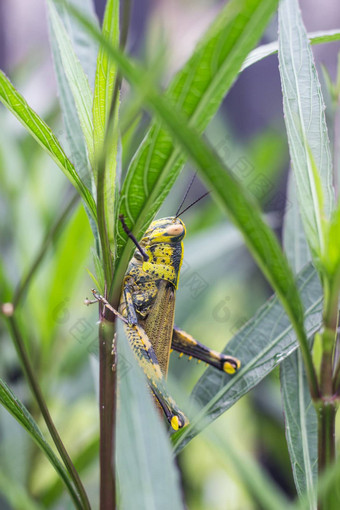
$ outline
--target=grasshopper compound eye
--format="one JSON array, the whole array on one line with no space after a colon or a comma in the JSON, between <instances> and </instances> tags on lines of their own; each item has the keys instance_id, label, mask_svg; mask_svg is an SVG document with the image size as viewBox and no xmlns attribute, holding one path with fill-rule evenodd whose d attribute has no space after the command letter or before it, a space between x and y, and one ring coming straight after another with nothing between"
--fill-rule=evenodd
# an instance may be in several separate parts
<instances>
[{"instance_id":1,"label":"grasshopper compound eye","mask_svg":"<svg viewBox=\"0 0 340 510\"><path fill-rule=\"evenodd\" d=\"M183 225L181 224L173 224L168 227L167 227L166 231L169 236L178 236L183 233L184 229Z\"/></svg>"}]
</instances>

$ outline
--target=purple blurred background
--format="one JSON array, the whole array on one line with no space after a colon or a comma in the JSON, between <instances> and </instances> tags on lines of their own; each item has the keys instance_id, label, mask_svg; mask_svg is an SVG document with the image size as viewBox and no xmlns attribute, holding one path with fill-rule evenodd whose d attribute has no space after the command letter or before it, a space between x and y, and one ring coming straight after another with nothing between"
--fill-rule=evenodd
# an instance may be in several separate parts
<instances>
[{"instance_id":1,"label":"purple blurred background","mask_svg":"<svg viewBox=\"0 0 340 510\"><path fill-rule=\"evenodd\" d=\"M25 79L15 85L26 87L22 91L30 104L43 116L55 98L56 89L49 50L45 0L0 0L0 67L10 74L17 70ZM188 56L199 37L225 2L213 2L209 0L139 0L133 3L132 21L129 39L129 49L144 58L147 36L152 31L164 34L167 47L167 65L172 74ZM277 62L277 57L273 56L264 60L243 73L225 101L222 111L227 113L232 128L238 137L246 140L264 127L282 122L282 103ZM340 9L338 0L300 0L304 21L308 31L340 28ZM314 47L317 62L325 65L334 79L336 72L337 53L340 48L338 42ZM277 38L275 19L271 25L268 29L263 42L269 42ZM98 15L102 17L106 0L96 0L95 5Z\"/></svg>"}]
</instances>

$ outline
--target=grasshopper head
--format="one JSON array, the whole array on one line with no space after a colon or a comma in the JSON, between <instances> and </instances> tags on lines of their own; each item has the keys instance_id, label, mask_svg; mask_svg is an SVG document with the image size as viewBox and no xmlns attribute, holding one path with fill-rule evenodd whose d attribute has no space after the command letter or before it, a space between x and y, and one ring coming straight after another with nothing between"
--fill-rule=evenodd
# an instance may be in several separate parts
<instances>
[{"instance_id":1,"label":"grasshopper head","mask_svg":"<svg viewBox=\"0 0 340 510\"><path fill-rule=\"evenodd\" d=\"M150 226L146 232L142 240L142 243L148 245L159 243L177 243L182 241L185 236L186 232L185 226L183 222L179 218L171 217L166 217L152 222Z\"/></svg>"}]
</instances>

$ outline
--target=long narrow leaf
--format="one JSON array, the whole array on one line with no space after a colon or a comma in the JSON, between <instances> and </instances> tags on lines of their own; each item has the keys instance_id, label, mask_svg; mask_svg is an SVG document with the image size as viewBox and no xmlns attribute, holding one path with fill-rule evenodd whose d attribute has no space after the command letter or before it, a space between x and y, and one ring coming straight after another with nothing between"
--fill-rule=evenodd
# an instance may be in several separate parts
<instances>
[{"instance_id":1,"label":"long narrow leaf","mask_svg":"<svg viewBox=\"0 0 340 510\"><path fill-rule=\"evenodd\" d=\"M118 113L119 95L117 90L116 104L114 106L113 117L112 122L110 119L115 82L117 78L117 70L115 62L110 58L102 44L99 48L97 61L93 107L94 151L96 163L102 159L104 150L105 150L105 163L103 163L103 170L105 169L103 188L103 195L106 199L102 201L105 215L105 223L109 246L114 247L114 206L116 174L118 147ZM119 0L108 0L105 11L102 31L103 35L113 47L119 47ZM105 137L107 142L106 145L109 149L104 148ZM98 194L101 188L98 182ZM99 169L95 168L96 175ZM98 207L100 204L100 200L98 200ZM111 130L107 133L108 128Z\"/></svg>"},{"instance_id":2,"label":"long narrow leaf","mask_svg":"<svg viewBox=\"0 0 340 510\"><path fill-rule=\"evenodd\" d=\"M92 108L93 96L87 78L79 61L75 53L70 39L62 22L55 6L51 0L47 0L49 17L53 33L58 43L59 50L65 74L72 92L74 100L77 110L87 149L90 162L93 168L94 164L93 137Z\"/></svg>"},{"instance_id":3,"label":"long narrow leaf","mask_svg":"<svg viewBox=\"0 0 340 510\"><path fill-rule=\"evenodd\" d=\"M7 410L29 434L39 447L48 459L63 481L69 493L75 504L76 508L82 509L82 505L76 492L63 466L43 436L39 428L33 418L21 402L14 395L4 381L0 379L0 402Z\"/></svg>"},{"instance_id":4,"label":"long narrow leaf","mask_svg":"<svg viewBox=\"0 0 340 510\"><path fill-rule=\"evenodd\" d=\"M285 430L295 483L299 495L308 492L310 510L315 510L317 505L314 489L317 476L317 416L311 398L301 353L297 351L290 356L281 364L280 369L281 388L285 419ZM296 193L294 175L290 174L289 180L287 198L288 207L285 215L283 235L285 251L293 269L297 273L310 261L311 257L305 237L299 211Z\"/></svg>"},{"instance_id":5,"label":"long narrow leaf","mask_svg":"<svg viewBox=\"0 0 340 510\"><path fill-rule=\"evenodd\" d=\"M3 103L16 117L51 157L63 172L80 194L90 211L93 218L96 218L96 207L92 196L76 172L74 167L65 154L58 140L47 125L29 106L25 100L14 87L4 73L0 70L0 99Z\"/></svg>"},{"instance_id":6,"label":"long narrow leaf","mask_svg":"<svg viewBox=\"0 0 340 510\"><path fill-rule=\"evenodd\" d=\"M324 103L306 31L303 24L297 0L282 0L279 9L279 50L280 72L283 95L283 100L286 126L293 169L295 174L301 213L307 240L311 248L313 256L317 259L321 258L325 251L325 243L324 220L329 217L333 208L334 192L332 186L332 164L327 129L324 112ZM315 165L318 173L314 170Z\"/></svg>"},{"instance_id":7,"label":"long narrow leaf","mask_svg":"<svg viewBox=\"0 0 340 510\"><path fill-rule=\"evenodd\" d=\"M60 105L61 109L69 147L69 158L72 162L79 176L90 190L92 185L91 171L87 154L86 146L77 111L73 96L65 73L60 55L59 48L50 23L50 42L58 88Z\"/></svg>"},{"instance_id":8,"label":"long narrow leaf","mask_svg":"<svg viewBox=\"0 0 340 510\"><path fill-rule=\"evenodd\" d=\"M170 510L183 508L179 484L179 476L174 461L166 431L148 390L145 378L130 349L121 326L118 331L118 373L119 401L117 423L117 467L119 479L120 505L121 510L140 509L155 509Z\"/></svg>"},{"instance_id":9,"label":"long narrow leaf","mask_svg":"<svg viewBox=\"0 0 340 510\"><path fill-rule=\"evenodd\" d=\"M72 5L76 8L78 8L91 19L94 24L99 28L99 22L95 10L93 0L64 0L63 3L53 0L57 8L60 17L71 40L76 55L88 79L91 90L94 90L94 85L96 69L96 65L98 50L98 42L88 37L87 33L84 29L70 14L64 5L68 4Z\"/></svg>"},{"instance_id":10,"label":"long narrow leaf","mask_svg":"<svg viewBox=\"0 0 340 510\"><path fill-rule=\"evenodd\" d=\"M277 297L273 297L266 302L251 319L233 338L227 345L227 352L241 359L242 365L240 370L233 376L228 376L219 372L212 368L207 369L196 385L193 391L193 396L202 409L185 430L175 433L174 442L176 451L182 449L195 435L212 421L216 419L256 385L297 348L296 335L288 318ZM308 265L299 275L298 287L304 302L305 311L305 326L308 336L312 335L320 326L322 319L322 307L321 286L316 272L312 265Z\"/></svg>"},{"instance_id":11,"label":"long narrow leaf","mask_svg":"<svg viewBox=\"0 0 340 510\"><path fill-rule=\"evenodd\" d=\"M100 155L103 148L104 138L111 107L112 97L117 70L115 63L108 55L103 46L101 45L98 52L95 81L95 85L93 105L93 115L94 137L95 152ZM118 47L119 43L119 0L108 0L106 7L105 12L102 30L103 35L113 47Z\"/></svg>"},{"instance_id":12,"label":"long narrow leaf","mask_svg":"<svg viewBox=\"0 0 340 510\"><path fill-rule=\"evenodd\" d=\"M92 190L92 175L87 154L85 141L72 91L67 77L65 72L55 31L50 18L49 20L50 41L59 93L59 99L69 146L69 158L73 163L77 172L88 187ZM61 19L71 40L75 52L88 78L90 83L94 82L98 44L93 39L88 37L84 30L70 14L65 8L64 4L57 3L56 6ZM96 17L93 9L92 0L66 0L74 6L81 6L83 12L88 13L92 20L96 21Z\"/></svg>"},{"instance_id":13,"label":"long narrow leaf","mask_svg":"<svg viewBox=\"0 0 340 510\"><path fill-rule=\"evenodd\" d=\"M278 52L278 41L274 41L274 42L262 45L253 50L247 57L244 62L242 66L241 71L245 70L245 69L259 61L265 58ZM319 31L307 33L308 41L313 45L332 42L340 40L340 29L336 30L331 30Z\"/></svg>"}]
</instances>

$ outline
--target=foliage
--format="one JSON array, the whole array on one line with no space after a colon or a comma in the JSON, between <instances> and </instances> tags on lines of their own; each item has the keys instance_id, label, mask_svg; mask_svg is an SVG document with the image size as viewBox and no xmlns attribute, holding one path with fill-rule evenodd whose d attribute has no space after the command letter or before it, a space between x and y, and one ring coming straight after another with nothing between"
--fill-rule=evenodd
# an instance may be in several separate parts
<instances>
[{"instance_id":1,"label":"foliage","mask_svg":"<svg viewBox=\"0 0 340 510\"><path fill-rule=\"evenodd\" d=\"M0 75L0 99L22 124L27 133L20 142L4 130L0 145L1 195L14 227L9 241L1 234L5 254L0 262L3 359L1 363L0 403L21 425L14 429L19 441L5 448L0 466L0 491L12 508L67 508L71 501L75 508L98 508L97 479L100 474L100 508L184 508L175 457L195 436L204 437L212 450L217 445L224 463L230 458L252 507L279 508L287 507L335 509L339 504L334 429L340 389L340 366L337 341L338 302L340 286L340 253L338 240L340 214L323 98L310 45L340 39L339 31L306 34L297 0L281 0L279 7L279 41L255 48L278 7L278 0L231 0L220 12L163 93L155 82L159 67L147 69L123 51L129 24L128 7L122 10L119 24L120 1L108 0L101 29L91 2L47 0L51 45L66 136L64 142L31 107L1 70ZM207 368L192 392L190 425L170 436L157 414L120 328L112 349L116 325L99 306L99 329L95 328L96 310L78 306L90 283L84 279L92 245L94 268L88 270L100 291L117 308L124 273L134 248L118 221L123 214L132 233L139 240L174 186L172 201L179 201L175 182L188 159L212 194L213 202L199 210L195 237L187 239L189 275L211 270L206 296L194 303L179 293L180 313L189 315L189 308L203 311L233 280L222 277L217 265L221 255L239 281L234 301L248 289L242 278L249 268L249 260L239 255L245 245L275 293L255 312L254 305L243 328L229 328L228 352L242 360L241 370L232 377ZM263 197L249 190L249 182L217 152L212 128L222 102L241 71L278 50L286 128L293 173L289 178L282 250L269 216L262 216ZM293 504L273 481L217 424L207 427L272 373L279 364L287 443L298 496ZM272 180L278 143L268 131L256 140L255 152ZM143 127L140 111L144 107L152 120L133 156L131 142ZM56 174L52 161L63 171L74 191ZM11 458L23 458L22 470L17 476ZM95 387L99 387L99 426L97 422L97 406L89 371ZM7 384L13 370L19 370L19 383ZM121 95L123 79L131 84L132 93ZM217 215L215 200L234 225ZM1 414L1 425L6 431L7 415ZM181 384L173 384L174 393L182 394ZM30 182L27 197L23 185L26 178ZM48 462L54 468L41 475ZM8 333L17 352L10 349ZM117 449L113 435L117 426ZM32 214L27 218L26 201ZM22 373L32 394L23 383ZM184 287L188 273L183 271ZM206 247L214 235L214 244ZM84 208L77 206L80 197ZM318 480L319 500L315 489Z\"/></svg>"}]
</instances>

